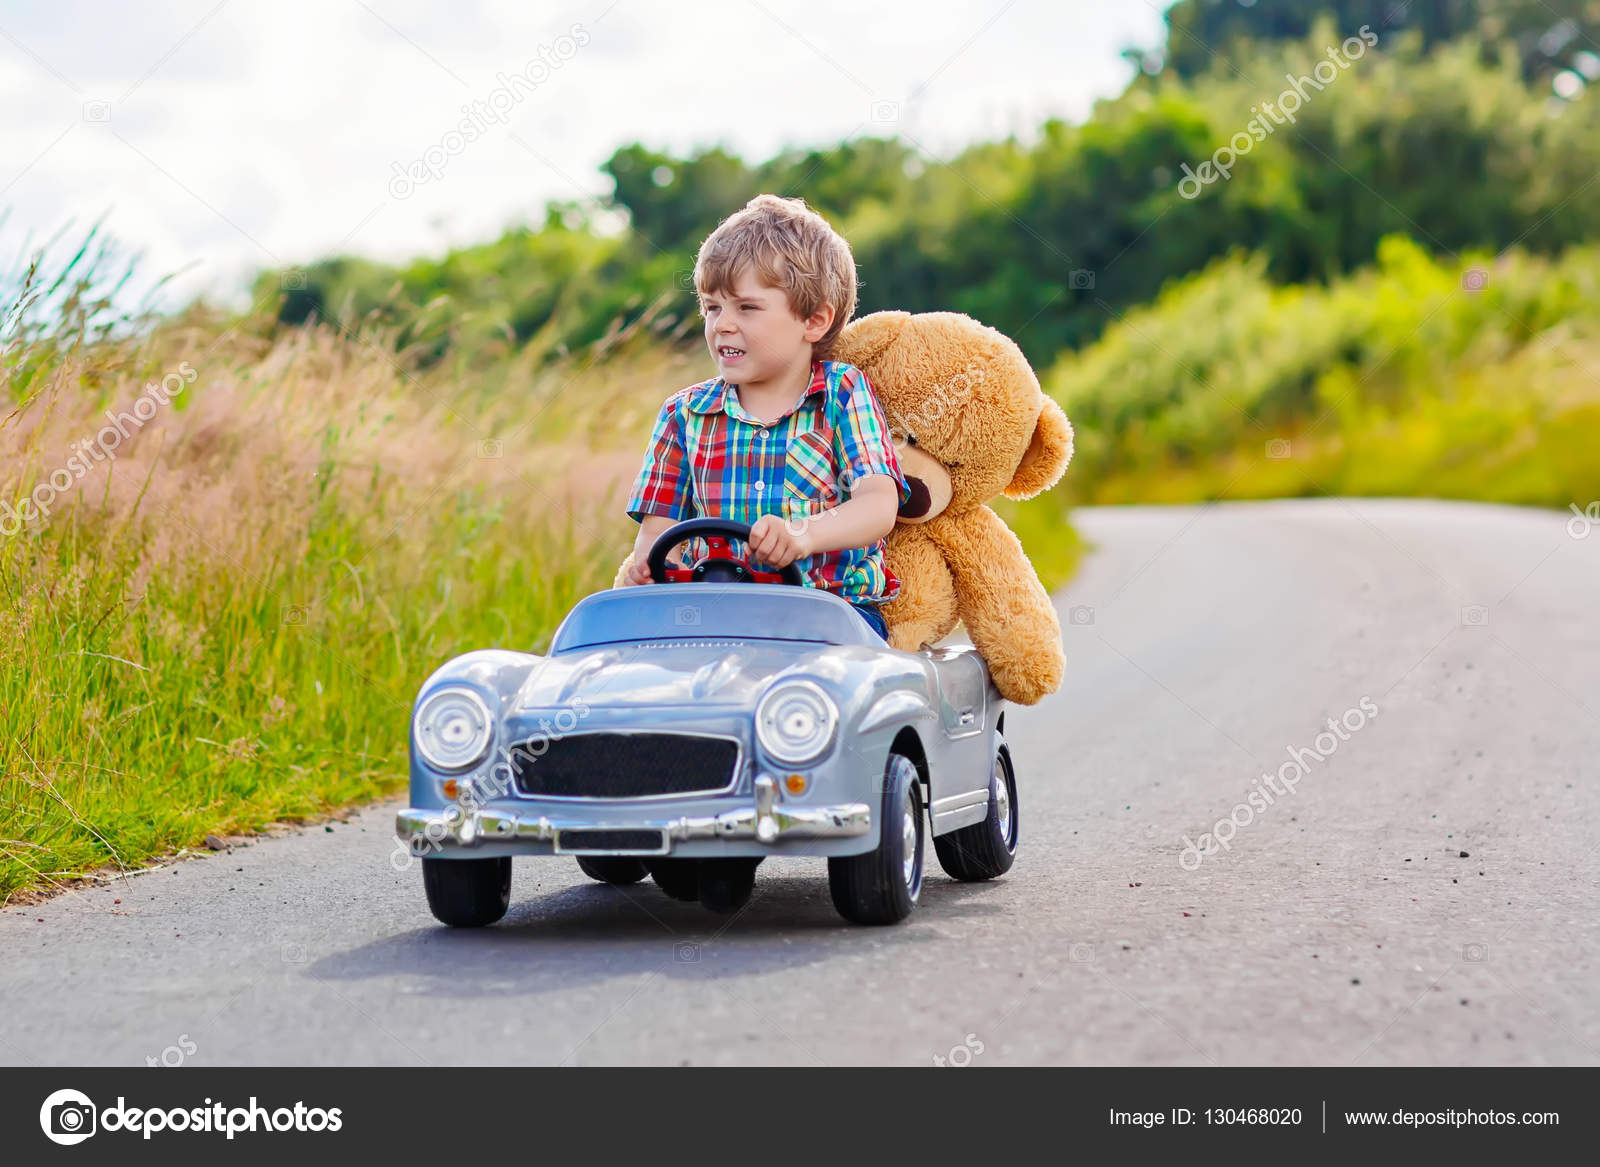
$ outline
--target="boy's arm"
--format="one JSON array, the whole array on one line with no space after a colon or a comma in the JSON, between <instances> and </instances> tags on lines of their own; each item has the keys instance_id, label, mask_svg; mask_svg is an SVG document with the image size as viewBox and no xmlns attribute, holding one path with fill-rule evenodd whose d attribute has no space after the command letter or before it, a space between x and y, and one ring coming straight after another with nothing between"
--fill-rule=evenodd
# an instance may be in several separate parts
<instances>
[{"instance_id":1,"label":"boy's arm","mask_svg":"<svg viewBox=\"0 0 1600 1167\"><path fill-rule=\"evenodd\" d=\"M885 415L863 371L852 367L840 384L840 420L835 432L835 456L840 487L850 496L846 502L796 523L768 522L768 515L759 521L762 531L752 531L751 550L782 566L791 560L825 552L870 547L892 532L900 506L911 497L911 489L899 468Z\"/></svg>"},{"instance_id":2,"label":"boy's arm","mask_svg":"<svg viewBox=\"0 0 1600 1167\"><path fill-rule=\"evenodd\" d=\"M894 526L899 506L899 495L895 479L887 474L874 473L854 483L848 500L836 507L825 510L805 520L810 554L869 547L887 536Z\"/></svg>"},{"instance_id":3,"label":"boy's arm","mask_svg":"<svg viewBox=\"0 0 1600 1167\"><path fill-rule=\"evenodd\" d=\"M853 367L841 382L841 422L835 434L840 480L850 500L816 517L832 516L833 521L814 527L815 551L831 551L870 546L892 532L899 507L911 498L912 490L899 468L886 416L865 372Z\"/></svg>"}]
</instances>

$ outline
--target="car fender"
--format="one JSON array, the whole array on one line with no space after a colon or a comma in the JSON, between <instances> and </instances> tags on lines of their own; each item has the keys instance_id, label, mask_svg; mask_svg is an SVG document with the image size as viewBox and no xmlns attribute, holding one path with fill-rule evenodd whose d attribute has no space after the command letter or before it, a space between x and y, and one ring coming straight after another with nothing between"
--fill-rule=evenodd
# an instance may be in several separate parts
<instances>
[{"instance_id":1,"label":"car fender","mask_svg":"<svg viewBox=\"0 0 1600 1167\"><path fill-rule=\"evenodd\" d=\"M411 707L407 727L411 797L413 806L436 807L445 804L438 786L441 777L423 763L416 749L414 720L415 712L424 700L438 690L450 687L463 687L471 690L486 702L493 720L493 736L488 756L483 764L458 777L465 778L481 773L503 749L502 730L504 715L528 675L545 660L544 656L507 650L489 649L469 652L453 658L432 673L420 687Z\"/></svg>"},{"instance_id":2,"label":"car fender","mask_svg":"<svg viewBox=\"0 0 1600 1167\"><path fill-rule=\"evenodd\" d=\"M923 694L902 690L897 690L883 694L872 703L857 725L857 732L865 734L889 727L895 728L921 720L937 720L937 713L928 699Z\"/></svg>"}]
</instances>

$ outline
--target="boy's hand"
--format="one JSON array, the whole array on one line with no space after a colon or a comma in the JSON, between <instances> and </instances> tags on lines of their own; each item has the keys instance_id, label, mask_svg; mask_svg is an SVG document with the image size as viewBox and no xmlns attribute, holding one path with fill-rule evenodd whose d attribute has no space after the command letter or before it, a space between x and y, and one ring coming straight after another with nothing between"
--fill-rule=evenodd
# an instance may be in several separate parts
<instances>
[{"instance_id":1,"label":"boy's hand","mask_svg":"<svg viewBox=\"0 0 1600 1167\"><path fill-rule=\"evenodd\" d=\"M639 558L631 561L623 579L623 586L632 586L653 584L646 558ZM666 567L670 569L682 569L687 565L668 556Z\"/></svg>"},{"instance_id":2,"label":"boy's hand","mask_svg":"<svg viewBox=\"0 0 1600 1167\"><path fill-rule=\"evenodd\" d=\"M750 559L781 568L813 554L809 523L791 524L773 513L761 516L751 527L747 545Z\"/></svg>"}]
</instances>

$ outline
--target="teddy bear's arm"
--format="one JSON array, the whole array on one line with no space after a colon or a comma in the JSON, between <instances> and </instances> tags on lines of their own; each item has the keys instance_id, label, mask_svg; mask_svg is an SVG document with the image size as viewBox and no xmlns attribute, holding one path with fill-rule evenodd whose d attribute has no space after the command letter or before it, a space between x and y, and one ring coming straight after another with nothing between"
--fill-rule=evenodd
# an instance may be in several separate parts
<instances>
[{"instance_id":1,"label":"teddy bear's arm","mask_svg":"<svg viewBox=\"0 0 1600 1167\"><path fill-rule=\"evenodd\" d=\"M633 553L631 549L622 561L614 577L611 587L615 589L625 586L627 573L633 561Z\"/></svg>"},{"instance_id":2,"label":"teddy bear's arm","mask_svg":"<svg viewBox=\"0 0 1600 1167\"><path fill-rule=\"evenodd\" d=\"M954 577L957 611L975 647L984 658L998 690L1006 700L1030 706L1058 688L1065 668L1060 629L1054 607L1016 536L988 506L979 506L957 517L935 519L927 525L929 537L942 549Z\"/></svg>"}]
</instances>

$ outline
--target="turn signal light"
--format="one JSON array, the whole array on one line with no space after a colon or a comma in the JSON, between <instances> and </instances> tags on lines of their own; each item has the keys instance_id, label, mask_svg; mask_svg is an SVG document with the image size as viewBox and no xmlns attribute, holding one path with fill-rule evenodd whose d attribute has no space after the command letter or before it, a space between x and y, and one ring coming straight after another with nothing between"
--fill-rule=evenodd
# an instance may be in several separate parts
<instances>
[{"instance_id":1,"label":"turn signal light","mask_svg":"<svg viewBox=\"0 0 1600 1167\"><path fill-rule=\"evenodd\" d=\"M805 793L809 784L807 777L799 773L789 773L785 779L785 790L792 795L800 795Z\"/></svg>"},{"instance_id":2,"label":"turn signal light","mask_svg":"<svg viewBox=\"0 0 1600 1167\"><path fill-rule=\"evenodd\" d=\"M458 784L456 779L448 779L442 785L443 794L446 798L454 801L458 795Z\"/></svg>"}]
</instances>

